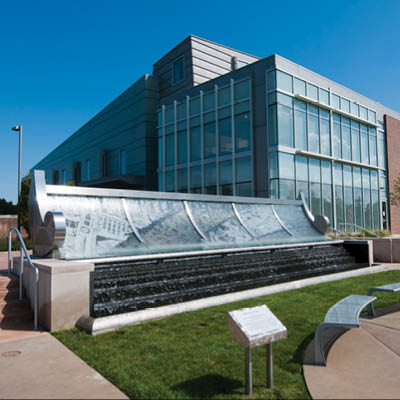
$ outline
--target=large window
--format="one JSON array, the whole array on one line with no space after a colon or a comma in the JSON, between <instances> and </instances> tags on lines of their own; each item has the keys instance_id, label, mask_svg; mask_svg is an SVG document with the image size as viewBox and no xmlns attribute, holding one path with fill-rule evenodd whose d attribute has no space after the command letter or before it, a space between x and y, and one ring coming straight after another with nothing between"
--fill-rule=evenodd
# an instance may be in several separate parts
<instances>
[{"instance_id":1,"label":"large window","mask_svg":"<svg viewBox=\"0 0 400 400\"><path fill-rule=\"evenodd\" d=\"M127 172L127 160L126 151L124 150L123 149L120 153L120 170L121 174L126 174Z\"/></svg>"}]
</instances>

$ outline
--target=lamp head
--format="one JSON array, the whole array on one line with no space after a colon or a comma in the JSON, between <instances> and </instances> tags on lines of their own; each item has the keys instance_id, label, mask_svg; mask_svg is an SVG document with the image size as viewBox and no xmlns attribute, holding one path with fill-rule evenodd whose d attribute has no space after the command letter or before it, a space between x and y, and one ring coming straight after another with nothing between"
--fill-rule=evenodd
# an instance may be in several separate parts
<instances>
[{"instance_id":1,"label":"lamp head","mask_svg":"<svg viewBox=\"0 0 400 400\"><path fill-rule=\"evenodd\" d=\"M13 132L14 131L20 131L21 127L21 125L17 125L11 128Z\"/></svg>"}]
</instances>

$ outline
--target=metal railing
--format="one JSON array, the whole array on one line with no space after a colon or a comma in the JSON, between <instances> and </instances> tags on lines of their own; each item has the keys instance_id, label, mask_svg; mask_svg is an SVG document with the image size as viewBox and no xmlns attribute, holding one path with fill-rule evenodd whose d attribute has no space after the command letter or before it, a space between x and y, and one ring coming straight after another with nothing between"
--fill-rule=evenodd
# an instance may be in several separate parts
<instances>
[{"instance_id":1,"label":"metal railing","mask_svg":"<svg viewBox=\"0 0 400 400\"><path fill-rule=\"evenodd\" d=\"M23 286L24 260L26 259L27 262L34 272L35 276L34 303L34 330L38 330L38 304L39 296L38 298L39 288L39 272L38 268L34 266L29 255L22 237L18 229L14 227L10 227L8 234L8 274L10 277L11 271L11 259L12 237L12 231L16 232L20 245L20 260L19 283L19 300L22 300ZM25 254L25 259L24 258L23 254Z\"/></svg>"},{"instance_id":2,"label":"metal railing","mask_svg":"<svg viewBox=\"0 0 400 400\"><path fill-rule=\"evenodd\" d=\"M339 227L344 226L346 230L347 225L348 226L353 227L357 230L362 232L363 234L363 238L365 238L365 233L367 233L372 236L375 237L382 237L367 229L356 224L350 223L339 223Z\"/></svg>"}]
</instances>

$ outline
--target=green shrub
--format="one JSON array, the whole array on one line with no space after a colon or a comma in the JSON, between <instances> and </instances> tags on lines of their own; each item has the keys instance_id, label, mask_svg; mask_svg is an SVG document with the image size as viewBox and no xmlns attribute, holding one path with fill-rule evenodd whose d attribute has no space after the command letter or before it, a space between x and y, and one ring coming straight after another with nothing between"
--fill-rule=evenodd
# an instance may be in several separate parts
<instances>
[{"instance_id":1,"label":"green shrub","mask_svg":"<svg viewBox=\"0 0 400 400\"><path fill-rule=\"evenodd\" d=\"M1 238L0 241L0 251L8 251L8 239L6 238ZM12 240L12 250L19 250L20 248L20 244L18 240ZM25 245L28 250L31 249L32 249L32 244L31 239L27 238L25 240L24 238Z\"/></svg>"}]
</instances>

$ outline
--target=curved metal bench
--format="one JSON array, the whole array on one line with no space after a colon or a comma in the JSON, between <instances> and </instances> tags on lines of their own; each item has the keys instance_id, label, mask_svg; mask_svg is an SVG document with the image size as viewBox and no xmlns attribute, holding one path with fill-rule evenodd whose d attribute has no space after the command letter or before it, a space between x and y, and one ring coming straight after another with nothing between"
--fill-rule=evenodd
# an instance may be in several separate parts
<instances>
[{"instance_id":1,"label":"curved metal bench","mask_svg":"<svg viewBox=\"0 0 400 400\"><path fill-rule=\"evenodd\" d=\"M373 296L351 295L341 300L331 307L328 311L323 322L318 325L315 334L315 364L325 366L326 364L322 341L322 334L324 330L331 327L344 328L350 329L351 328L359 328L359 316L363 308L377 299Z\"/></svg>"},{"instance_id":2,"label":"curved metal bench","mask_svg":"<svg viewBox=\"0 0 400 400\"><path fill-rule=\"evenodd\" d=\"M370 296L375 292L390 292L395 293L399 291L400 291L400 283L395 283L393 284L389 284L377 287L372 288L368 290L368 296ZM376 316L374 307L372 303L371 302L368 306L368 315L371 316Z\"/></svg>"}]
</instances>

